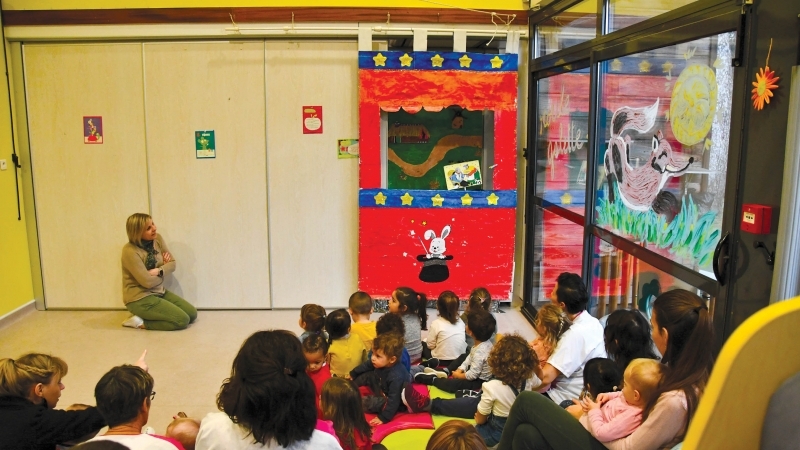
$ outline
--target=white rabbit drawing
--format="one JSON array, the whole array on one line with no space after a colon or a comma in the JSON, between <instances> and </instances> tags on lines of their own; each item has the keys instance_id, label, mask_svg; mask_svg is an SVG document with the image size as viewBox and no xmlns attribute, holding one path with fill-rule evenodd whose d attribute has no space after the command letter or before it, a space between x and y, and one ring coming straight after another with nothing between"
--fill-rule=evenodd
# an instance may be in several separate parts
<instances>
[{"instance_id":1,"label":"white rabbit drawing","mask_svg":"<svg viewBox=\"0 0 800 450\"><path fill-rule=\"evenodd\" d=\"M434 257L441 259L446 259L444 254L446 250L446 244L445 239L449 234L451 229L449 225L446 225L443 229L440 237L437 237L433 230L427 230L424 235L426 240L432 239L426 256L428 260Z\"/></svg>"}]
</instances>

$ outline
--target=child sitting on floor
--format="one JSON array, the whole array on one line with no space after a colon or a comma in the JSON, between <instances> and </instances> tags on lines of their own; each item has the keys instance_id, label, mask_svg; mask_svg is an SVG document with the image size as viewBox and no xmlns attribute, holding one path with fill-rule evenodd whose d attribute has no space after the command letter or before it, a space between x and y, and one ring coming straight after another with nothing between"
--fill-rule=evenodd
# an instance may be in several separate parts
<instances>
[{"instance_id":1,"label":"child sitting on floor","mask_svg":"<svg viewBox=\"0 0 800 450\"><path fill-rule=\"evenodd\" d=\"M453 291L443 291L437 299L437 308L439 315L430 325L426 340L422 342L423 348L423 357L426 361L426 366L435 368L441 365L449 365L466 351L465 332L464 322L458 317L459 300Z\"/></svg>"},{"instance_id":2,"label":"child sitting on floor","mask_svg":"<svg viewBox=\"0 0 800 450\"><path fill-rule=\"evenodd\" d=\"M431 402L429 398L407 389L404 393L404 399L413 413L422 410L429 411L433 414L475 419L477 431L484 440L487 446L493 446L499 443L510 409L520 392L526 389L528 380L531 376L537 362L535 354L526 341L518 334L502 337L493 348L488 359L494 379L483 383L481 393L467 393L455 399L435 399Z\"/></svg>"},{"instance_id":3,"label":"child sitting on floor","mask_svg":"<svg viewBox=\"0 0 800 450\"><path fill-rule=\"evenodd\" d=\"M382 444L374 444L371 440L372 430L365 418L359 391L352 381L342 378L330 378L323 386L320 402L325 419L332 421L336 434L344 450L386 450Z\"/></svg>"},{"instance_id":4,"label":"child sitting on floor","mask_svg":"<svg viewBox=\"0 0 800 450\"><path fill-rule=\"evenodd\" d=\"M344 377L348 375L350 371L362 363L366 358L366 350L360 338L354 334L351 334L351 317L345 309L339 309L334 311L326 318L325 327L328 334L330 371L333 376Z\"/></svg>"},{"instance_id":5,"label":"child sitting on floor","mask_svg":"<svg viewBox=\"0 0 800 450\"><path fill-rule=\"evenodd\" d=\"M328 352L328 342L320 335L309 335L302 343L303 352L308 365L306 372L314 384L315 388L315 396L318 418L322 418L322 413L319 401L323 385L332 375L330 370L330 366L327 362Z\"/></svg>"},{"instance_id":6,"label":"child sitting on floor","mask_svg":"<svg viewBox=\"0 0 800 450\"><path fill-rule=\"evenodd\" d=\"M299 323L298 324L304 331L299 338L302 343L309 334L321 334L326 340L329 336L325 333L324 328L326 317L326 312L323 307L315 304L304 304L301 308Z\"/></svg>"},{"instance_id":7,"label":"child sitting on floor","mask_svg":"<svg viewBox=\"0 0 800 450\"><path fill-rule=\"evenodd\" d=\"M625 371L622 392L603 393L598 395L596 402L586 396L582 401L583 410L586 414L580 420L586 429L600 442L608 442L623 438L633 433L641 423L643 410L655 393L662 376L662 370L665 366L655 360L647 358L637 358L630 362Z\"/></svg>"},{"instance_id":8,"label":"child sitting on floor","mask_svg":"<svg viewBox=\"0 0 800 450\"><path fill-rule=\"evenodd\" d=\"M464 321L465 325L468 325L468 320L467 315L470 310L474 310L480 308L490 313L491 304L492 300L489 291L484 287L477 287L471 292L464 311L461 316L462 321ZM471 349L474 344L473 338L467 334L465 334L465 338L467 345L467 352ZM491 340L494 345L495 339L493 335Z\"/></svg>"},{"instance_id":9,"label":"child sitting on floor","mask_svg":"<svg viewBox=\"0 0 800 450\"><path fill-rule=\"evenodd\" d=\"M425 367L422 372L414 373L414 381L423 384L432 385L444 391L454 393L459 390L478 390L484 382L492 379L492 371L487 361L493 345L489 340L496 330L496 321L493 315L481 308L469 311L468 318L467 333L473 336L475 345L463 363L456 370L453 366L440 370L433 368Z\"/></svg>"},{"instance_id":10,"label":"child sitting on floor","mask_svg":"<svg viewBox=\"0 0 800 450\"><path fill-rule=\"evenodd\" d=\"M410 375L400 362L404 344L402 335L395 333L378 334L374 341L371 358L351 371L349 376L359 386L367 386L373 393L362 398L362 404L366 412L374 413L378 416L370 421L370 425L375 426L388 423L403 406L401 399L403 389L406 383L410 382Z\"/></svg>"},{"instance_id":11,"label":"child sitting on floor","mask_svg":"<svg viewBox=\"0 0 800 450\"><path fill-rule=\"evenodd\" d=\"M352 318L351 332L361 338L363 344L366 349L371 349L373 341L377 335L375 321L369 320L373 311L373 300L366 292L358 291L350 296L349 301L349 312Z\"/></svg>"},{"instance_id":12,"label":"child sitting on floor","mask_svg":"<svg viewBox=\"0 0 800 450\"><path fill-rule=\"evenodd\" d=\"M421 330L427 330L427 299L424 293L419 293L408 287L399 287L393 291L390 299L388 305L389 312L398 315L403 319L405 327L404 339L406 348L410 356L412 363L417 364L421 359L422 354L421 335Z\"/></svg>"},{"instance_id":13,"label":"child sitting on floor","mask_svg":"<svg viewBox=\"0 0 800 450\"><path fill-rule=\"evenodd\" d=\"M584 414L583 407L581 402L586 396L595 401L599 395L603 393L614 392L618 390L622 383L623 378L616 362L608 358L592 358L585 364L584 371L584 386L578 399L572 400L573 404L565 408L572 416L578 419Z\"/></svg>"},{"instance_id":14,"label":"child sitting on floor","mask_svg":"<svg viewBox=\"0 0 800 450\"><path fill-rule=\"evenodd\" d=\"M548 359L557 345L558 341L565 331L569 329L571 323L561 308L553 304L546 304L539 309L534 322L534 326L538 336L530 344L538 359L539 366L543 368ZM542 393L546 392L549 388L550 384L539 386L538 391ZM536 377L535 385L542 384Z\"/></svg>"},{"instance_id":15,"label":"child sitting on floor","mask_svg":"<svg viewBox=\"0 0 800 450\"><path fill-rule=\"evenodd\" d=\"M378 336L383 334L395 332L404 337L405 331L403 319L399 315L386 313L376 321L376 332ZM410 370L410 356L405 346L402 351L401 362L404 368L408 371ZM372 354L372 346L370 349L367 358L371 358Z\"/></svg>"}]
</instances>

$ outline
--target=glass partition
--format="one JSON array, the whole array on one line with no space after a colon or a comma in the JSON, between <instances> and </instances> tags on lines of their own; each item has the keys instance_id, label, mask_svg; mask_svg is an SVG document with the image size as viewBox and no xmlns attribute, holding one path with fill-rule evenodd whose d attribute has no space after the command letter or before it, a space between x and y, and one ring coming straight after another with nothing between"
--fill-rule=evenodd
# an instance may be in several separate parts
<instances>
[{"instance_id":1,"label":"glass partition","mask_svg":"<svg viewBox=\"0 0 800 450\"><path fill-rule=\"evenodd\" d=\"M538 47L536 56L541 57L595 38L597 34L597 26L600 15L597 0L585 0L541 22L536 28Z\"/></svg>"},{"instance_id":2,"label":"glass partition","mask_svg":"<svg viewBox=\"0 0 800 450\"><path fill-rule=\"evenodd\" d=\"M583 226L574 223L562 217L555 213L536 206L534 214L535 226L534 259L533 266L534 302L547 302L559 274L563 272L582 273L583 234Z\"/></svg>"},{"instance_id":3,"label":"glass partition","mask_svg":"<svg viewBox=\"0 0 800 450\"><path fill-rule=\"evenodd\" d=\"M590 90L590 68L583 70L561 74L537 80L537 162L536 195L543 198L548 202L559 205L584 216L588 146Z\"/></svg>"},{"instance_id":4,"label":"glass partition","mask_svg":"<svg viewBox=\"0 0 800 450\"><path fill-rule=\"evenodd\" d=\"M697 0L609 0L608 8L609 26L609 32L619 30L664 13L693 2Z\"/></svg>"},{"instance_id":5,"label":"glass partition","mask_svg":"<svg viewBox=\"0 0 800 450\"><path fill-rule=\"evenodd\" d=\"M598 147L597 178L596 225L687 267L713 277L710 270L714 249L719 239L724 204L733 88L733 70L731 66L735 42L735 33L726 33L619 58L601 63L601 86L599 112L600 133L604 135L603 145Z\"/></svg>"}]
</instances>

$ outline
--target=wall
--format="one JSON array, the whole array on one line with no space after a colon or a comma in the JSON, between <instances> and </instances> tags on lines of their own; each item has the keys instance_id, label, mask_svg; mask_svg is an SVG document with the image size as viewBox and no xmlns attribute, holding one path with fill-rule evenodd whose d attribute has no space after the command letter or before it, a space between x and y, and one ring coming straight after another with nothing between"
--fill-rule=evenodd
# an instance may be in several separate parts
<instances>
[{"instance_id":1,"label":"wall","mask_svg":"<svg viewBox=\"0 0 800 450\"><path fill-rule=\"evenodd\" d=\"M11 145L12 141L10 109L7 107L9 94L8 83L2 78L0 89L0 159L6 159L8 169L0 172L0 256L0 304L0 317L33 299L33 292L30 269L30 263L24 214L22 216L23 220L18 220L14 170L11 158ZM0 54L0 64L5 64L5 56Z\"/></svg>"}]
</instances>

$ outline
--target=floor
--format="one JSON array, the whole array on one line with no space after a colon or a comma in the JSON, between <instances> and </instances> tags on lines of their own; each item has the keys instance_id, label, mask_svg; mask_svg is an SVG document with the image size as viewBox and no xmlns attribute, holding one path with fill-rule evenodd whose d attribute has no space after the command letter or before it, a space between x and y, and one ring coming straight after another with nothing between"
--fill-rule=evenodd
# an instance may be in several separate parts
<instances>
[{"instance_id":1,"label":"floor","mask_svg":"<svg viewBox=\"0 0 800 450\"><path fill-rule=\"evenodd\" d=\"M17 357L28 352L48 353L64 359L69 365L69 373L63 380L66 387L58 406L62 408L74 403L94 404L93 392L95 384L104 373L113 366L133 363L146 348L150 372L155 380L156 395L152 405L149 424L162 434L174 413L182 410L190 416L201 418L210 412L216 411L215 399L221 383L229 374L232 361L244 339L257 330L276 328L284 328L299 334L299 310L274 310L270 311L201 311L198 320L186 330L175 332L144 331L120 327L121 322L130 315L123 311L33 311L0 327L0 357ZM503 308L501 313L496 314L499 333L507 334L517 332L527 340L535 338L535 331L517 309ZM429 309L429 321L436 317L436 311ZM373 320L381 315L375 314Z\"/></svg>"}]
</instances>

